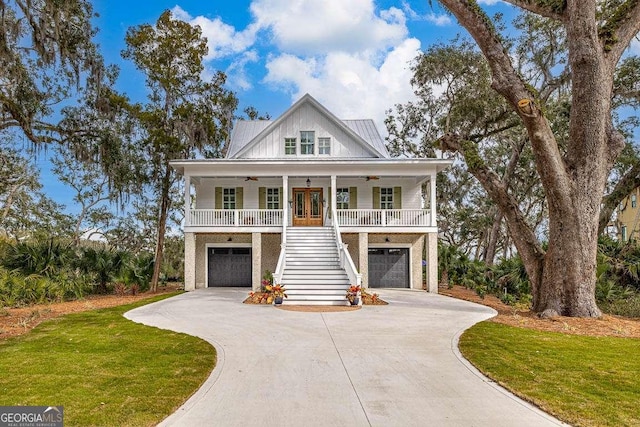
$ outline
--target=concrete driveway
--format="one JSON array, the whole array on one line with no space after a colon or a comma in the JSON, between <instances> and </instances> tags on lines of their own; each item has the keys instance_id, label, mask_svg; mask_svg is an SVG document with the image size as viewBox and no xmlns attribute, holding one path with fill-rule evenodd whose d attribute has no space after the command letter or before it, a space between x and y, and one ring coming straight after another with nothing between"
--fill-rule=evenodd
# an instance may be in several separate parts
<instances>
[{"instance_id":1,"label":"concrete driveway","mask_svg":"<svg viewBox=\"0 0 640 427\"><path fill-rule=\"evenodd\" d=\"M285 311L274 307L240 304L247 294L246 289L206 289L192 292L130 311L125 316L131 320L200 337L214 345L218 352L218 364L202 388L177 411L160 424L170 426L525 426L555 426L563 424L515 397L481 375L460 356L457 349L457 337L466 328L495 314L490 308L442 296L407 290L380 290L380 296L391 303L387 306L368 306L356 311L319 313Z\"/></svg>"}]
</instances>

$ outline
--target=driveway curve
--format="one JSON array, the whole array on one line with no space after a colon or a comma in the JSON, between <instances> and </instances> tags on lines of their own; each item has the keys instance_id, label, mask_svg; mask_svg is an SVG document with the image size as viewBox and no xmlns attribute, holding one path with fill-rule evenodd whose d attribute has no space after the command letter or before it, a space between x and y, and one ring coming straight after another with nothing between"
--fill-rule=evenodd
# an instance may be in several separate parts
<instances>
[{"instance_id":1,"label":"driveway curve","mask_svg":"<svg viewBox=\"0 0 640 427\"><path fill-rule=\"evenodd\" d=\"M160 424L166 426L435 426L558 426L562 423L516 397L483 376L461 357L457 349L457 341L461 332L476 323L494 316L496 312L487 307L443 296L408 290L380 290L380 296L391 303L386 306L368 306L356 311L319 313L287 311L268 306L240 304L247 294L246 289L204 289L184 294L130 311L124 316L136 322L197 336L211 343L218 351L218 364L205 384L180 408Z\"/></svg>"}]
</instances>

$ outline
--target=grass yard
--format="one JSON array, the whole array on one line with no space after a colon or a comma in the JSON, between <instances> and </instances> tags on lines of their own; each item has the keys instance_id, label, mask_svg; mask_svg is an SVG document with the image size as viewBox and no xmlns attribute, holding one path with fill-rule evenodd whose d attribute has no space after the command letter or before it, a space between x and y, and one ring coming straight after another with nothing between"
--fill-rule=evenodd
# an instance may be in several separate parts
<instances>
[{"instance_id":1,"label":"grass yard","mask_svg":"<svg viewBox=\"0 0 640 427\"><path fill-rule=\"evenodd\" d=\"M68 315L45 322L26 335L8 339L0 342L0 405L64 405L65 426L153 426L173 412L204 382L215 365L216 359L215 349L203 340L187 335L145 326L127 320L122 315L133 308L172 296L170 293L128 305Z\"/></svg>"},{"instance_id":2,"label":"grass yard","mask_svg":"<svg viewBox=\"0 0 640 427\"><path fill-rule=\"evenodd\" d=\"M460 339L460 348L464 356L485 374L513 392L561 419L576 426L636 426L640 425L640 350L640 338L595 337L570 335L553 332L545 332L509 326L492 322L481 322L465 332Z\"/></svg>"}]
</instances>

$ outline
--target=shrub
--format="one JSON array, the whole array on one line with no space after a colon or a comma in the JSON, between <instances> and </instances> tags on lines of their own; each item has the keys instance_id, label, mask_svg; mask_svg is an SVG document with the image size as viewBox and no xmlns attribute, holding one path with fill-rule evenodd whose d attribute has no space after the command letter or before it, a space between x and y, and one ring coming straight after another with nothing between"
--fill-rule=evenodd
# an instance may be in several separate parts
<instances>
[{"instance_id":1,"label":"shrub","mask_svg":"<svg viewBox=\"0 0 640 427\"><path fill-rule=\"evenodd\" d=\"M622 316L632 318L640 318L640 294L637 293L632 296L624 299L615 299L617 300L603 302L598 304L602 311L609 314Z\"/></svg>"},{"instance_id":2,"label":"shrub","mask_svg":"<svg viewBox=\"0 0 640 427\"><path fill-rule=\"evenodd\" d=\"M52 239L44 241L40 240L21 242L9 244L4 248L5 254L3 261L3 266L10 270L16 270L25 276L32 274L44 275L50 277L67 268L76 258L75 254L70 244Z\"/></svg>"}]
</instances>

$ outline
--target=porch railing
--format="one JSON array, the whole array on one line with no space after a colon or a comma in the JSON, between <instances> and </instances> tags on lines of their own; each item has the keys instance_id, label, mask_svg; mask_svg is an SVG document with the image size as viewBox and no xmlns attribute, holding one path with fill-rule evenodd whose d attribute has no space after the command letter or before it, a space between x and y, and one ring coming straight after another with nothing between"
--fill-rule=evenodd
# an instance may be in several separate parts
<instances>
[{"instance_id":1,"label":"porch railing","mask_svg":"<svg viewBox=\"0 0 640 427\"><path fill-rule=\"evenodd\" d=\"M283 210L265 209L243 209L239 210L221 209L195 209L188 212L186 226L194 226L249 227L269 226L280 227L283 223Z\"/></svg>"},{"instance_id":2,"label":"porch railing","mask_svg":"<svg viewBox=\"0 0 640 427\"><path fill-rule=\"evenodd\" d=\"M431 226L430 210L426 209L337 209L337 219L340 226L356 227L365 226L376 226L380 227L395 226L409 227L413 226L418 227Z\"/></svg>"},{"instance_id":3,"label":"porch railing","mask_svg":"<svg viewBox=\"0 0 640 427\"><path fill-rule=\"evenodd\" d=\"M348 247L342 241L339 223L335 222L333 227L336 238L336 243L339 255L340 266L344 269L349 279L351 285L361 286L362 278L361 274L358 271L348 251ZM335 215L337 210L334 206L332 209L332 214ZM360 305L362 304L362 300L360 300Z\"/></svg>"}]
</instances>

